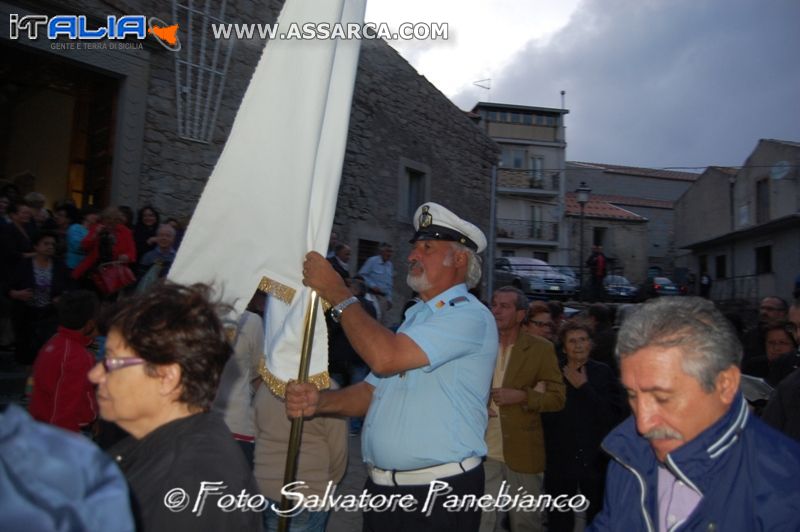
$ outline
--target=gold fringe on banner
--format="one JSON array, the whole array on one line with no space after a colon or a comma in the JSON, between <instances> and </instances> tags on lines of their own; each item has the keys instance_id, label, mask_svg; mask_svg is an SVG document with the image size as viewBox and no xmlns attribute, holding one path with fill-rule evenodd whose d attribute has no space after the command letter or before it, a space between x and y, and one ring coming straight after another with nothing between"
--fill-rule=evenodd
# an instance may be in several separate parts
<instances>
[{"instance_id":1,"label":"gold fringe on banner","mask_svg":"<svg viewBox=\"0 0 800 532\"><path fill-rule=\"evenodd\" d=\"M289 305L292 301L297 290L267 277L263 276L257 289Z\"/></svg>"},{"instance_id":2,"label":"gold fringe on banner","mask_svg":"<svg viewBox=\"0 0 800 532\"><path fill-rule=\"evenodd\" d=\"M280 379L271 373L267 368L264 359L259 362L258 372L264 382L274 395L282 399L285 397L285 391L287 382ZM323 372L308 377L308 382L313 383L318 390L330 388L330 377L327 371Z\"/></svg>"}]
</instances>

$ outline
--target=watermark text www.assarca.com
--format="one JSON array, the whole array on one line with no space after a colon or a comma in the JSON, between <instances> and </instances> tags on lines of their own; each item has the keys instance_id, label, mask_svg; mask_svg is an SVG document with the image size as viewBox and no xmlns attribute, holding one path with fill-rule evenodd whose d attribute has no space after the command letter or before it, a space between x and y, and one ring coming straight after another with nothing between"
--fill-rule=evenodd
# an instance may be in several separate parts
<instances>
[{"instance_id":1,"label":"watermark text www.assarca.com","mask_svg":"<svg viewBox=\"0 0 800 532\"><path fill-rule=\"evenodd\" d=\"M305 23L292 23L286 26L276 24L212 23L212 34L215 39L275 39L284 40L373 39L396 40L448 40L448 23L405 22L399 25L397 30L392 30L387 23L347 23L307 22Z\"/></svg>"}]
</instances>

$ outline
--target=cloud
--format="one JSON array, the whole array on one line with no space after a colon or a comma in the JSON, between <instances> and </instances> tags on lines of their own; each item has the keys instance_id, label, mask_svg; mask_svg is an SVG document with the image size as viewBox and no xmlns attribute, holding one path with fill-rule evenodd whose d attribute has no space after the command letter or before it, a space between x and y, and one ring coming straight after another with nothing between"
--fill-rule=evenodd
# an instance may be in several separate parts
<instances>
[{"instance_id":1,"label":"cloud","mask_svg":"<svg viewBox=\"0 0 800 532\"><path fill-rule=\"evenodd\" d=\"M800 141L800 32L796 31L800 15L800 3L793 0L584 0L563 29L547 41L530 41L494 79L490 101L548 107L560 107L559 90L566 90L568 159L659 167L670 166L741 165L760 137ZM467 87L452 98L461 108L470 108L485 95Z\"/></svg>"}]
</instances>

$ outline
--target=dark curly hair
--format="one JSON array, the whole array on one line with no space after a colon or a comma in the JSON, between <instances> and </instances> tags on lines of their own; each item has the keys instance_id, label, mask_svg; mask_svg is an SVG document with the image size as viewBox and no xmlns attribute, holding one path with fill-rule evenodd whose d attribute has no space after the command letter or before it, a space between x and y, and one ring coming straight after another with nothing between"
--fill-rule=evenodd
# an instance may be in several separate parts
<instances>
[{"instance_id":1,"label":"dark curly hair","mask_svg":"<svg viewBox=\"0 0 800 532\"><path fill-rule=\"evenodd\" d=\"M232 351L226 337L220 315L226 310L223 306L210 301L210 287L201 283L187 286L165 281L145 293L123 300L111 309L103 321L106 327L119 333L127 346L147 362L146 371L154 375L156 365L178 364L181 369L181 382L182 390L178 400L194 407L208 410L215 396L222 370Z\"/></svg>"}]
</instances>

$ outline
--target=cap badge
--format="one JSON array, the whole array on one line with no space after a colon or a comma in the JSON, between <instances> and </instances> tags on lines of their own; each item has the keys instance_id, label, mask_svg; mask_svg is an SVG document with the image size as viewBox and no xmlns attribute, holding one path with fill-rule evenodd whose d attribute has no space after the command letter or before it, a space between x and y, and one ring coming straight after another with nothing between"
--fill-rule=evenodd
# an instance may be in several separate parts
<instances>
[{"instance_id":1,"label":"cap badge","mask_svg":"<svg viewBox=\"0 0 800 532\"><path fill-rule=\"evenodd\" d=\"M422 207L422 211L419 217L419 227L424 229L428 227L432 224L433 220L432 216L429 212L429 206L426 205Z\"/></svg>"}]
</instances>

